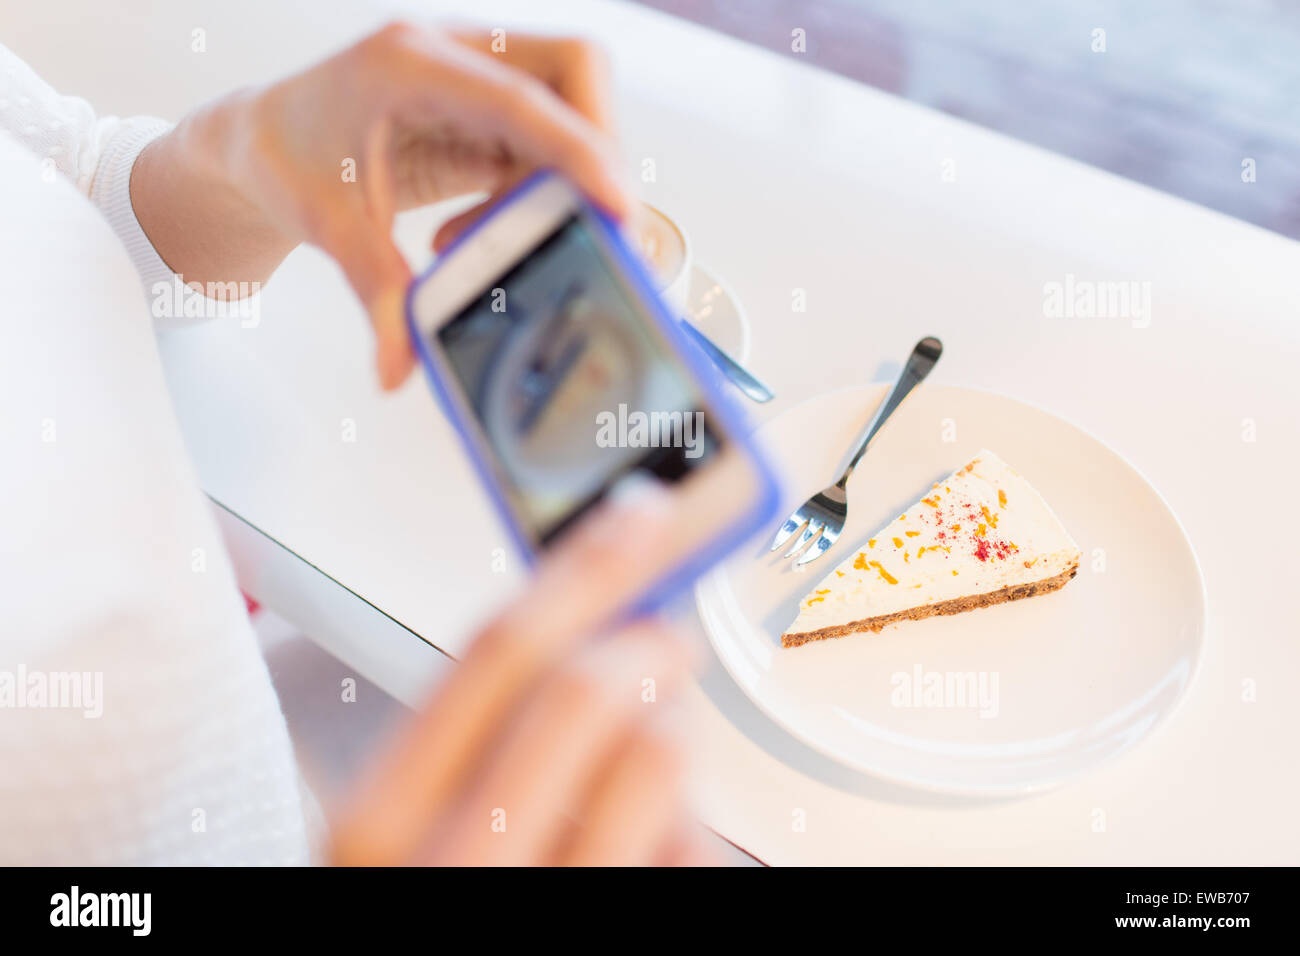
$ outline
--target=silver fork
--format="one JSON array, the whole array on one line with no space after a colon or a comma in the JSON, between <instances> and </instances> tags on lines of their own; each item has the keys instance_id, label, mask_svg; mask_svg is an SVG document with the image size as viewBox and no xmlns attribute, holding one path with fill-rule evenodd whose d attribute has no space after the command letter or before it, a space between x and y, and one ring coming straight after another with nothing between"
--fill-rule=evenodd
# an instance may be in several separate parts
<instances>
[{"instance_id":1,"label":"silver fork","mask_svg":"<svg viewBox=\"0 0 1300 956\"><path fill-rule=\"evenodd\" d=\"M812 497L790 515L778 531L770 550L775 551L802 529L802 533L783 557L788 558L804 552L794 564L800 566L817 559L833 545L843 531L847 517L847 482L875 436L908 395L930 372L942 354L942 344L936 337L925 337L915 346L899 378L867 427L848 466L837 481Z\"/></svg>"}]
</instances>

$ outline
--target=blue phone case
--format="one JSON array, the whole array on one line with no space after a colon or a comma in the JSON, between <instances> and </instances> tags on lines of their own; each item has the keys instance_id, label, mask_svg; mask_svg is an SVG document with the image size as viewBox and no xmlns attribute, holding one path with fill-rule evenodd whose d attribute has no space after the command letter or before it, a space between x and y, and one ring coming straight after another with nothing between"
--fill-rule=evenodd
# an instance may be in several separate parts
<instances>
[{"instance_id":1,"label":"blue phone case","mask_svg":"<svg viewBox=\"0 0 1300 956\"><path fill-rule=\"evenodd\" d=\"M594 235L626 280L687 368L734 446L750 460L758 477L760 493L753 507L733 524L655 581L639 598L631 602L621 618L641 616L664 607L710 567L774 517L780 494L775 474L751 439L744 416L722 389L720 376L705 354L686 336L659 296L639 259L627 246L613 220L598 207L582 199L595 226ZM536 565L538 554L518 523L494 472L480 452L469 423L462 420L459 411L429 354L429 346L421 335L412 309L416 292L456 248L469 241L489 219L525 196L549 177L559 175L549 170L538 170L506 193L485 215L459 236L407 290L405 313L409 334L439 403L457 431L466 450L512 536L517 549L530 568Z\"/></svg>"}]
</instances>

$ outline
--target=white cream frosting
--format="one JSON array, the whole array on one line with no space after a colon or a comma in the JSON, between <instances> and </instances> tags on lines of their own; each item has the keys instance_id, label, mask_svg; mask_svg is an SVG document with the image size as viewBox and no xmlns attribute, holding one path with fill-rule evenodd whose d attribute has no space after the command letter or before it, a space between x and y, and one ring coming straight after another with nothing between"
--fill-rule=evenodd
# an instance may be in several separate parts
<instances>
[{"instance_id":1,"label":"white cream frosting","mask_svg":"<svg viewBox=\"0 0 1300 956\"><path fill-rule=\"evenodd\" d=\"M800 613L787 632L804 633L943 602L1053 578L1077 564L1081 551L1054 513L1032 486L994 453L983 449L973 460L931 488L931 492L874 535L816 585L800 604Z\"/></svg>"}]
</instances>

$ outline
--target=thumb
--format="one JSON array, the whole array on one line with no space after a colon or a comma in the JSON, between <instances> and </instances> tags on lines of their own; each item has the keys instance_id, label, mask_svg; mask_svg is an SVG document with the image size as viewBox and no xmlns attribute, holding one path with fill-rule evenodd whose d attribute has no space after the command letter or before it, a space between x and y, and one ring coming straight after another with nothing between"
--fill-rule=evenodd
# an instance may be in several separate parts
<instances>
[{"instance_id":1,"label":"thumb","mask_svg":"<svg viewBox=\"0 0 1300 956\"><path fill-rule=\"evenodd\" d=\"M415 358L405 320L405 296L412 277L410 269L387 230L381 230L367 219L341 231L342 239L324 247L338 262L369 315L376 340L376 365L381 386L387 390L395 389L405 381L415 365Z\"/></svg>"}]
</instances>

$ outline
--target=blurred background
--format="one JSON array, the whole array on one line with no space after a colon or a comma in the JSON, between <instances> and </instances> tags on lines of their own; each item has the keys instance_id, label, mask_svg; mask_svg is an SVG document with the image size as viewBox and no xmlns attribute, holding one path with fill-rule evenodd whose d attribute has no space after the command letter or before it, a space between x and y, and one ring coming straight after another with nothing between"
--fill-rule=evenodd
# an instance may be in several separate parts
<instances>
[{"instance_id":1,"label":"blurred background","mask_svg":"<svg viewBox=\"0 0 1300 956\"><path fill-rule=\"evenodd\" d=\"M1300 238L1300 0L605 0L649 7L1000 132L1293 238ZM54 83L72 91L94 89L94 63L70 64L63 47L109 30L148 51L152 63L187 72L212 68L203 82L205 95L216 95L237 81L217 68L222 51L240 50L242 63L266 63L265 75L241 74L239 83L269 79L303 63L285 56L278 32L249 29L231 33L229 23L297 20L304 40L322 54L398 10L409 16L440 15L417 0L227 0L120 0L110 3L31 4L28 0L0 0L0 36ZM162 117L175 118L193 104L195 88L162 86L144 107ZM206 26L212 54L197 59L188 48L190 27ZM138 112L143 105L103 93L95 102L104 111ZM529 16L544 30L556 15L541 3L530 5ZM794 29L804 30L806 50L792 51ZM1244 161L1253 160L1254 182L1243 182ZM464 19L480 17L472 3L461 3Z\"/></svg>"},{"instance_id":2,"label":"blurred background","mask_svg":"<svg viewBox=\"0 0 1300 956\"><path fill-rule=\"evenodd\" d=\"M771 0L637 0L642 3L987 127L1283 234L1300 238L1300 4L1292 0ZM791 30L806 31L806 53L792 52ZM1253 158L1256 182L1242 182L1243 161ZM1104 30L1104 51L1094 51L1094 30Z\"/></svg>"}]
</instances>

